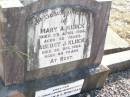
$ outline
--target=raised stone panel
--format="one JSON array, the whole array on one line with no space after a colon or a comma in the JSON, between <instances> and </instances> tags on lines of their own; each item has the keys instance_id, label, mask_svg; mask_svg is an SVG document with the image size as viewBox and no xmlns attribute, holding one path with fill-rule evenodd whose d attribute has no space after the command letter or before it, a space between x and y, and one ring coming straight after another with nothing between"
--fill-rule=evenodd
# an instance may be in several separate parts
<instances>
[{"instance_id":1,"label":"raised stone panel","mask_svg":"<svg viewBox=\"0 0 130 97\"><path fill-rule=\"evenodd\" d=\"M62 5L62 7L51 9L43 10L40 12L34 13L34 14L28 22L28 57L29 55L28 64L28 68L26 69L30 70L52 66L65 63L79 60L83 59L88 58L90 57L93 34L94 24L93 13L88 10L85 11L85 9L78 7L80 8L75 7L71 8L72 7L63 7Z\"/></svg>"},{"instance_id":2,"label":"raised stone panel","mask_svg":"<svg viewBox=\"0 0 130 97\"><path fill-rule=\"evenodd\" d=\"M94 68L99 66L101 62L103 54L106 33L108 22L110 9L111 5L111 1L106 1L102 2L91 0L33 0L36 2L30 2L30 0L26 1L24 0L18 1L20 0L16 0L8 5L10 6L4 6L0 3L1 6L0 11L0 36L2 47L1 49L3 50L1 54L2 58L0 60L2 60L0 63L3 72L0 75L2 75L2 78L6 85L18 83L28 80L34 80L36 79L52 77L56 75L62 75L75 70L79 70L81 72L83 68L89 69ZM76 76L76 72L72 74L68 74L68 76ZM69 78L67 78L66 81L69 81ZM63 78L65 77L60 77Z\"/></svg>"}]
</instances>

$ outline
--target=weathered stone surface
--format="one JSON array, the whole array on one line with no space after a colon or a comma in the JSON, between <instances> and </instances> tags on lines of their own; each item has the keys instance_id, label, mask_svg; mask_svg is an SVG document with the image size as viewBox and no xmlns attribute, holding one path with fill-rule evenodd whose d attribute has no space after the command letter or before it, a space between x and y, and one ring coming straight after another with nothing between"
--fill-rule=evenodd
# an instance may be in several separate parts
<instances>
[{"instance_id":1,"label":"weathered stone surface","mask_svg":"<svg viewBox=\"0 0 130 97\"><path fill-rule=\"evenodd\" d=\"M14 85L12 85L4 87L1 82L0 85L0 97L8 97L8 96L11 92L11 95L19 95L21 97L23 96L28 97L35 97L35 92L40 90L44 90L51 87L59 85L64 85L64 84L73 82L78 80L83 79L85 78L84 83L82 89L82 91L80 92L89 91L96 88L101 88L103 85L107 76L108 76L109 70L106 66L101 65L99 66L92 69L88 69L87 71L87 68L81 68L77 70L75 70L63 75L64 74L61 74L57 76L50 77L47 79L42 79L30 81L25 82L25 83ZM23 93L24 95L24 96L22 95Z\"/></svg>"},{"instance_id":2,"label":"weathered stone surface","mask_svg":"<svg viewBox=\"0 0 130 97\"><path fill-rule=\"evenodd\" d=\"M111 1L101 2L93 0L81 0L83 1L77 0L39 0L30 4L30 0L27 5L13 7L7 8L1 8L0 13L1 13L0 22L0 39L3 41L0 41L2 44L2 49L5 49L2 53L2 59L3 57L1 64L0 64L3 70L1 71L3 71L1 75L3 75L2 78L6 85L8 85L22 82L26 80L31 80L43 78L48 78L48 77L66 73L86 67L91 68L100 64L103 56L103 52L106 33L108 22L110 9L111 5ZM87 13L92 13L90 14L89 14L90 18L87 18L88 22L89 30L92 26L93 30L93 35L91 39L87 38L85 39L88 39L87 42L84 42L84 44L88 49L88 46L90 50L84 49L85 54L86 57L80 58L82 57L78 54L75 55L75 58L80 56L81 57L75 60L72 60L68 62L56 64L55 66L52 66L44 68L39 68L35 70L27 71L27 65L28 63L27 58L29 58L27 49L28 45L27 41L28 39L28 19L40 12L44 11L48 9L55 9L57 8L63 8L61 9L68 8L72 8L78 10L76 11L84 10L81 12ZM92 41L88 43L92 45L91 46L90 48L87 43L88 41ZM91 30L90 32L91 35L86 35L89 38L92 34ZM91 20L92 17L93 22L89 23ZM87 51L91 51L90 54L86 54L90 52ZM83 38L85 35L82 34ZM94 26L91 25L93 24ZM86 32L87 33L88 29Z\"/></svg>"},{"instance_id":3,"label":"weathered stone surface","mask_svg":"<svg viewBox=\"0 0 130 97\"><path fill-rule=\"evenodd\" d=\"M122 38L115 32L112 31L114 30L112 30L109 28L108 27L108 32L106 38L105 45L104 54L110 54L118 52L125 51L130 49L130 45L127 41Z\"/></svg>"},{"instance_id":4,"label":"weathered stone surface","mask_svg":"<svg viewBox=\"0 0 130 97\"><path fill-rule=\"evenodd\" d=\"M128 51L124 51L116 53L105 55L104 56L101 63L109 67L111 72L112 74L112 72L116 72L122 70L124 70L130 68L130 55L129 57L130 53L130 50L126 50Z\"/></svg>"},{"instance_id":5,"label":"weathered stone surface","mask_svg":"<svg viewBox=\"0 0 130 97\"><path fill-rule=\"evenodd\" d=\"M115 49L122 48L128 48L130 45L128 42L121 38L118 34L114 32L110 29L109 29L106 37L105 48L105 50Z\"/></svg>"}]
</instances>

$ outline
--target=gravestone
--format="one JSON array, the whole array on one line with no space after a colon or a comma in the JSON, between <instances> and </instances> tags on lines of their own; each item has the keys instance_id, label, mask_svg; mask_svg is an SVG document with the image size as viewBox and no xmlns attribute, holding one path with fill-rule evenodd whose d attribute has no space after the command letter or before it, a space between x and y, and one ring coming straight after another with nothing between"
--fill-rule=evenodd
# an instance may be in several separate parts
<instances>
[{"instance_id":1,"label":"gravestone","mask_svg":"<svg viewBox=\"0 0 130 97\"><path fill-rule=\"evenodd\" d=\"M25 1L26 0L14 0L14 2L11 2L8 0L0 2L1 7L0 12L0 48L1 46L0 63L1 70L0 74L2 79L6 86L7 90L6 96L11 91L19 90L23 94L28 97L49 97L59 95L62 97L70 96L84 91L102 87L109 72L108 68L100 64L103 56L105 39L111 5L111 1L82 0L83 1L77 0L34 0L34 2L29 0Z\"/></svg>"}]
</instances>

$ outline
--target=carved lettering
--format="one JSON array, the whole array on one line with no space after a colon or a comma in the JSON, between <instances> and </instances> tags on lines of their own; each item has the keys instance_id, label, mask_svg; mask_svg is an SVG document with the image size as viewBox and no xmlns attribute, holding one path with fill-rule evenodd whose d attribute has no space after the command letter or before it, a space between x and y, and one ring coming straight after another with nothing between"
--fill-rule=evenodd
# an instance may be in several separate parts
<instances>
[{"instance_id":1,"label":"carved lettering","mask_svg":"<svg viewBox=\"0 0 130 97\"><path fill-rule=\"evenodd\" d=\"M37 63L37 68L42 68L51 66L61 64L68 62L75 61L86 58L89 58L90 56L91 49L91 45L93 33L93 20L92 13L88 11L89 12L85 12L82 10L81 9L75 10L71 8L64 8L64 10L61 8L57 8L55 9L49 9L45 11L35 15L32 20L29 26L29 36L30 34L28 41L29 46L27 47L30 47L28 51L29 55L34 55L31 57L32 58L28 60L30 65L32 64L35 65L34 60L37 60L38 64ZM27 66L29 67L28 70L32 69L31 68L31 66Z\"/></svg>"}]
</instances>

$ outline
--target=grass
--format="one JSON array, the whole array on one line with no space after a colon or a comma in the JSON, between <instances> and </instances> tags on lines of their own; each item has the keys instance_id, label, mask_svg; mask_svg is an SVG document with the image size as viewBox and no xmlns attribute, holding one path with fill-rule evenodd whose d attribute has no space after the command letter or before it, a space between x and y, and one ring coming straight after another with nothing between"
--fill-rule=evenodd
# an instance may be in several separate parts
<instances>
[{"instance_id":1,"label":"grass","mask_svg":"<svg viewBox=\"0 0 130 97\"><path fill-rule=\"evenodd\" d=\"M130 43L130 0L113 0L112 7L111 11L110 18L109 28L111 29L118 34L124 39Z\"/></svg>"}]
</instances>

